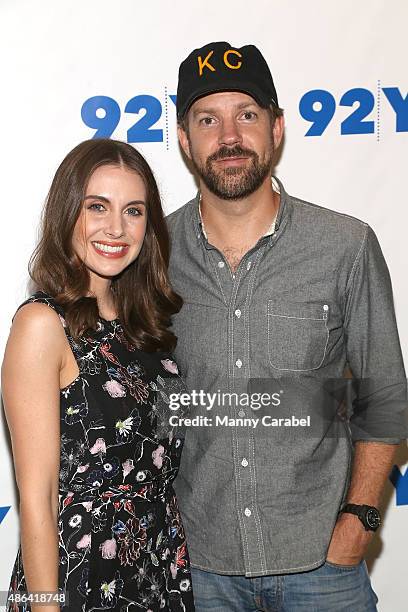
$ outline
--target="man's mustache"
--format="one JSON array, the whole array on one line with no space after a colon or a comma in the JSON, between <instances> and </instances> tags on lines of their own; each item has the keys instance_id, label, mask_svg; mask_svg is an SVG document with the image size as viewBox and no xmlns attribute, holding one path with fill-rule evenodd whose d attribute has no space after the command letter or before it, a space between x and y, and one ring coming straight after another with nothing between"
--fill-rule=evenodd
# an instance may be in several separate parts
<instances>
[{"instance_id":1,"label":"man's mustache","mask_svg":"<svg viewBox=\"0 0 408 612\"><path fill-rule=\"evenodd\" d=\"M207 158L207 162L217 161L223 159L232 158L247 157L251 157L255 159L259 156L252 150L243 148L239 145L236 145L232 147L223 146L216 152Z\"/></svg>"}]
</instances>

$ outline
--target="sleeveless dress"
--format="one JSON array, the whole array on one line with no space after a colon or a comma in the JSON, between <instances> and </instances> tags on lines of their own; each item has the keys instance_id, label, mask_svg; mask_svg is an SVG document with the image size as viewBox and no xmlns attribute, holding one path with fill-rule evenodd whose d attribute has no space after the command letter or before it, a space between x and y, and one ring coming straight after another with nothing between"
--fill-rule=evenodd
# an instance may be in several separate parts
<instances>
[{"instance_id":1,"label":"sleeveless dress","mask_svg":"<svg viewBox=\"0 0 408 612\"><path fill-rule=\"evenodd\" d=\"M106 321L100 317L97 329L76 340L70 336L61 307L48 295L38 292L23 303L38 302L48 305L58 313L79 368L79 375L72 383L60 391L60 424L61 428L58 525L59 541L59 590L66 592L67 602L60 607L63 612L76 612L96 610L133 611L194 611L189 559L184 531L172 483L178 471L183 443L183 431L169 425L169 417L176 412L169 411L169 395L185 390L177 366L168 353L139 351L126 340L120 320ZM9 593L27 590L20 546L12 573ZM31 610L30 603L8 603L6 610L23 612Z\"/></svg>"}]
</instances>

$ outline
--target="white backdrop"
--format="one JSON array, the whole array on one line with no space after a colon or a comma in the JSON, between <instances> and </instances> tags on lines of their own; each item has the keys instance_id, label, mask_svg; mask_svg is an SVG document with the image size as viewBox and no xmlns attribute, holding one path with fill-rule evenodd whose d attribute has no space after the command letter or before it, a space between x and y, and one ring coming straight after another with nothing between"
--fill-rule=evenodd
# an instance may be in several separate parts
<instances>
[{"instance_id":1,"label":"white backdrop","mask_svg":"<svg viewBox=\"0 0 408 612\"><path fill-rule=\"evenodd\" d=\"M194 182L182 161L176 140L175 107L170 96L176 93L178 65L191 50L213 40L228 40L234 47L254 42L262 51L270 66L287 123L286 141L278 172L288 192L313 202L360 217L371 224L379 238L392 275L401 341L406 359L408 348L408 290L406 282L406 231L408 219L406 191L408 140L408 84L406 68L406 25L408 21L408 4L397 0L329 3L325 0L294 1L256 0L227 3L211 0L201 3L190 0L137 2L133 0L59 0L0 0L0 24L1 82L0 109L2 142L0 149L2 216L1 256L3 285L0 330L1 351L6 341L12 315L26 294L27 262L35 243L39 213L57 165L73 146L96 133L89 125L98 119L101 128L115 127L113 108L120 117L111 136L125 141L132 125L140 141L134 143L153 165L168 213L190 199L195 190ZM408 505L408 470L406 479L400 478L397 497L393 484L387 483L385 524L373 542L370 552L373 585L380 598L380 612L404 612L408 608L405 585ZM6 590L17 546L18 522L13 474L4 425L0 427L0 590ZM156 110L155 142L145 142L150 135L138 121L153 119ZM133 101L130 106L143 102L147 108L138 114L124 111L129 100L141 95L152 97ZM106 96L96 105L110 105L105 118L88 100L96 96ZM407 448L401 448L399 468L403 476L407 467ZM321 135L305 135L310 128ZM355 115L347 120L356 109L364 123Z\"/></svg>"}]
</instances>

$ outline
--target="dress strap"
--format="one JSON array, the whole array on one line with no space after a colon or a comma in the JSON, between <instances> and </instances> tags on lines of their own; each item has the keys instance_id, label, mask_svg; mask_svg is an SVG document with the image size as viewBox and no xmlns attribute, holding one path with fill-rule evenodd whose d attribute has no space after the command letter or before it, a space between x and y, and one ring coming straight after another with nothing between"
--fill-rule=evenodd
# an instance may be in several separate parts
<instances>
[{"instance_id":1,"label":"dress strap","mask_svg":"<svg viewBox=\"0 0 408 612\"><path fill-rule=\"evenodd\" d=\"M18 307L17 311L26 304L31 303L42 303L47 305L57 312L60 317L64 318L64 312L61 306L57 303L53 297L42 291L37 291L28 298Z\"/></svg>"},{"instance_id":2,"label":"dress strap","mask_svg":"<svg viewBox=\"0 0 408 612\"><path fill-rule=\"evenodd\" d=\"M22 307L27 304L32 303L40 303L45 304L54 310L58 314L66 335L71 344L72 339L67 326L65 319L65 314L63 308L57 303L53 297L42 291L37 291L22 303L20 305L17 309L17 311Z\"/></svg>"}]
</instances>

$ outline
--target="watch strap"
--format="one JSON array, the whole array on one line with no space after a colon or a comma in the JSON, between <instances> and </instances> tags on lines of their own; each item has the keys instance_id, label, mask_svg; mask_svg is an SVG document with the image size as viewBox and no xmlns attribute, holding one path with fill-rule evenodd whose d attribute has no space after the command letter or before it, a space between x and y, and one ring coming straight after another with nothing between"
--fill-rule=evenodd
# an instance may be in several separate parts
<instances>
[{"instance_id":1,"label":"watch strap","mask_svg":"<svg viewBox=\"0 0 408 612\"><path fill-rule=\"evenodd\" d=\"M364 504L360 505L358 504L346 503L342 508L339 513L350 513L356 515L362 523L366 530L376 531L381 521L381 516L379 510L375 507ZM369 510L374 510L378 514L379 520L378 525L374 527L368 522L367 518L367 514Z\"/></svg>"}]
</instances>

